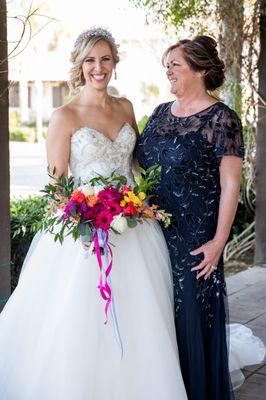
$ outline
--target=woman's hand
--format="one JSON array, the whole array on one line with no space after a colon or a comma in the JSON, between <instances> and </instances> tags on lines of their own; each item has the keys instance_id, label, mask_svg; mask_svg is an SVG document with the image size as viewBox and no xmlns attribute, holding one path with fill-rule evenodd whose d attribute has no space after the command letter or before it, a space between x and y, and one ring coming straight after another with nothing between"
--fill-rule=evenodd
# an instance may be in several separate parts
<instances>
[{"instance_id":1,"label":"woman's hand","mask_svg":"<svg viewBox=\"0 0 266 400\"><path fill-rule=\"evenodd\" d=\"M190 253L190 254L195 256L202 253L204 254L204 258L202 262L196 266L191 269L191 271L197 271L201 270L196 277L198 279L202 277L206 280L217 268L218 263L224 247L224 244L217 240L213 239L204 244Z\"/></svg>"}]
</instances>

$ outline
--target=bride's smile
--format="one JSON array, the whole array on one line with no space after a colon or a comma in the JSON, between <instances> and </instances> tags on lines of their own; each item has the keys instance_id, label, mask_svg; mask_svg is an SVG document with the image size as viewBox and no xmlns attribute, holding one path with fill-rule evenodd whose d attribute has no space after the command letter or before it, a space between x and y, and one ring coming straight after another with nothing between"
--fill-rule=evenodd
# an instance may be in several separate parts
<instances>
[{"instance_id":1,"label":"bride's smile","mask_svg":"<svg viewBox=\"0 0 266 400\"><path fill-rule=\"evenodd\" d=\"M91 50L87 55L84 60L82 64L82 71L86 84L88 88L101 89L105 89L110 81L115 65L110 47L104 40L101 40L95 44Z\"/></svg>"}]
</instances>

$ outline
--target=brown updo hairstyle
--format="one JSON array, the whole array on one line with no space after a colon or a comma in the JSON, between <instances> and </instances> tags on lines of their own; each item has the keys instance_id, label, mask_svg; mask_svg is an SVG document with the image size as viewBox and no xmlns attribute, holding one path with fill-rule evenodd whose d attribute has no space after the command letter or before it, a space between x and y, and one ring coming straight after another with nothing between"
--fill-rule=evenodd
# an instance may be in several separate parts
<instances>
[{"instance_id":1,"label":"brown updo hairstyle","mask_svg":"<svg viewBox=\"0 0 266 400\"><path fill-rule=\"evenodd\" d=\"M212 37L201 35L203 36L197 36L191 40L187 39L181 40L175 44L171 46L165 51L163 55L162 60L164 67L167 58L171 51L176 48L180 48L183 56L185 60L192 70L197 71L205 71L204 80L205 87L209 91L214 91L220 87L223 83L225 78L224 71L224 63L219 57L217 49L217 43Z\"/></svg>"}]
</instances>

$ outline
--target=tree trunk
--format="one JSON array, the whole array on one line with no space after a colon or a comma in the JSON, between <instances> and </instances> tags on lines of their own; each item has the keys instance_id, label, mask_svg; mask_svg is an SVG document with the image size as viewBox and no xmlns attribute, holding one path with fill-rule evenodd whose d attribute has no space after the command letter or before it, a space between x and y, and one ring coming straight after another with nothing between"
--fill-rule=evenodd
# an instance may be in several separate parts
<instances>
[{"instance_id":1,"label":"tree trunk","mask_svg":"<svg viewBox=\"0 0 266 400\"><path fill-rule=\"evenodd\" d=\"M255 245L255 262L258 264L266 264L266 218L265 214L266 206L266 165L265 161L266 147L266 0L261 0L260 21L260 45L261 47L258 65L259 71L259 92L258 115L257 133L256 152L256 225L255 234L256 238Z\"/></svg>"},{"instance_id":2,"label":"tree trunk","mask_svg":"<svg viewBox=\"0 0 266 400\"><path fill-rule=\"evenodd\" d=\"M10 233L9 188L10 183L9 172L9 140L8 117L8 72L7 49L7 25L6 2L5 0L0 0L0 113L1 117L0 132L0 147L1 151L0 164L0 244L0 311L1 311L10 293Z\"/></svg>"},{"instance_id":3,"label":"tree trunk","mask_svg":"<svg viewBox=\"0 0 266 400\"><path fill-rule=\"evenodd\" d=\"M242 103L241 77L242 61L243 40L244 12L244 0L218 0L217 4L218 6L218 11L221 21L219 39L219 44L221 57L225 63L226 70L225 74L226 78L223 92L224 102L237 112L239 116L241 115Z\"/></svg>"}]
</instances>

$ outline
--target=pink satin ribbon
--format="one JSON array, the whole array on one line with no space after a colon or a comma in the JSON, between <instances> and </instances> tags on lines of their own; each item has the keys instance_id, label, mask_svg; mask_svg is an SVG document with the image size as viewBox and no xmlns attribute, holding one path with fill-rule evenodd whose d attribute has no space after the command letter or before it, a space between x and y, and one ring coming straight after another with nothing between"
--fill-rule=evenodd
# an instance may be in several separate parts
<instances>
[{"instance_id":1,"label":"pink satin ribbon","mask_svg":"<svg viewBox=\"0 0 266 400\"><path fill-rule=\"evenodd\" d=\"M106 302L105 307L105 313L106 319L104 323L107 324L108 320L108 312L112 299L112 292L110 287L108 283L108 277L112 269L112 252L110 247L108 243L108 232L102 232L104 248L103 246L104 252L109 252L110 256L110 261L106 269L104 268L103 263L101 252L101 248L99 244L98 231L94 232L94 245L100 271L100 277L98 286L102 299Z\"/></svg>"},{"instance_id":2,"label":"pink satin ribbon","mask_svg":"<svg viewBox=\"0 0 266 400\"><path fill-rule=\"evenodd\" d=\"M123 357L123 345L119 327L116 314L115 308L115 304L114 299L112 294L110 277L109 276L112 269L113 261L113 254L110 246L108 242L109 238L109 233L100 229L96 229L93 236L94 242L94 246L100 271L100 276L99 283L98 287L102 298L105 302L105 313L106 319L104 324L108 324L108 313L110 305L111 307L111 317L112 317L115 335L117 342L121 350L121 360ZM105 261L104 263L102 259L101 248L103 248ZM109 284L108 281L108 276L109 278Z\"/></svg>"}]
</instances>

